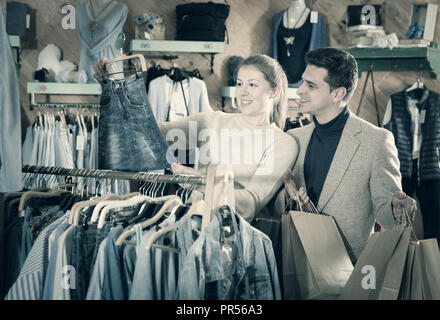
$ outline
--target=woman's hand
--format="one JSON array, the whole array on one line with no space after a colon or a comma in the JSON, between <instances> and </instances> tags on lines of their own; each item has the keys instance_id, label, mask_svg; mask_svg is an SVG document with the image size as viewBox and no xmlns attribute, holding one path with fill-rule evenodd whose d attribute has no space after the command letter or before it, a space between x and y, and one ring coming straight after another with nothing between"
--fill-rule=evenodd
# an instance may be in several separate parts
<instances>
[{"instance_id":1,"label":"woman's hand","mask_svg":"<svg viewBox=\"0 0 440 320\"><path fill-rule=\"evenodd\" d=\"M115 71L114 67L112 63L109 63L110 59L109 61L106 57L102 57L97 63L94 67L95 74L92 76L100 83L104 82L105 76L105 69L107 72L107 74L111 74L115 72ZM109 78L114 78L114 75L110 75ZM126 55L121 55L124 56Z\"/></svg>"},{"instance_id":2,"label":"woman's hand","mask_svg":"<svg viewBox=\"0 0 440 320\"><path fill-rule=\"evenodd\" d=\"M299 190L298 190L295 183L292 178L292 173L290 169L286 171L286 173L284 177L284 185L287 195L288 193L289 198L295 201L300 202L303 206L309 203L309 197L308 197L306 192L302 186Z\"/></svg>"}]
</instances>

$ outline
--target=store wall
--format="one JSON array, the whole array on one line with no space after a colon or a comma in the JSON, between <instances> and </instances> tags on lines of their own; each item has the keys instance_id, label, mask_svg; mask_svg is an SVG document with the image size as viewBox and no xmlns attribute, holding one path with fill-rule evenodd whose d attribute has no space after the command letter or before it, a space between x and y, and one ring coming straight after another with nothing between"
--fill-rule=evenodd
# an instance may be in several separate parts
<instances>
[{"instance_id":1,"label":"store wall","mask_svg":"<svg viewBox=\"0 0 440 320\"><path fill-rule=\"evenodd\" d=\"M231 6L230 15L227 21L229 44L225 44L225 51L215 57L214 74L209 73L210 54L179 54L178 66L190 70L197 68L201 71L208 88L210 103L215 110L220 110L221 106L220 87L227 85L228 77L226 66L227 59L234 54L245 57L249 54L268 53L271 19L274 14L289 6L290 0L229 0L224 2ZM49 43L54 43L63 50L64 58L79 63L81 45L76 30L64 30L61 26L62 14L61 9L65 4L78 5L81 1L76 0L20 0L37 10L37 31L38 49L23 49L21 53L21 64L20 87L23 116L23 130L34 118L33 113L29 111L29 101L26 91L26 83L32 80L32 72L36 70L39 52ZM361 4L382 4L385 11L384 26L387 33L395 32L402 40L408 28L410 10L412 2L427 2L418 0L355 1L351 0L307 0L309 7L322 13L325 17L327 40L329 46L343 48L349 44L350 35L346 32L344 23L347 5ZM140 1L136 0L120 0L128 6L129 14L125 27L127 39L134 39L134 18L138 13L153 12L161 15L165 21L168 39L175 39L175 6L184 3L205 1L159 0ZM381 72L375 74L376 91L379 107L380 116L382 119L389 95L402 89L416 80L416 73ZM375 124L376 118L372 95L371 83L368 83L360 113L361 117ZM360 97L365 73L359 80L358 88L350 104L351 110L356 110ZM76 97L52 96L51 101L56 102L69 101L78 102L91 101L90 98ZM440 82L424 77L423 82L433 90L440 91ZM438 22L434 41L439 42L440 35ZM155 60L164 67L170 66L166 61ZM440 4L440 0L431 0L430 2Z\"/></svg>"}]
</instances>

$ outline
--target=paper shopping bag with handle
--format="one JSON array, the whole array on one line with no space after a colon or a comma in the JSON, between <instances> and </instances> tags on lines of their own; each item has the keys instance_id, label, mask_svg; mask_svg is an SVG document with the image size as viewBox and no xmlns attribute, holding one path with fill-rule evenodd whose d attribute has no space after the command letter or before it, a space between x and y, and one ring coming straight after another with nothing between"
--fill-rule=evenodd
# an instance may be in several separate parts
<instances>
[{"instance_id":1,"label":"paper shopping bag with handle","mask_svg":"<svg viewBox=\"0 0 440 320\"><path fill-rule=\"evenodd\" d=\"M408 253L408 249L410 241L411 229L409 228L405 228L402 235L390 260L386 268L381 287L378 287L377 290L372 290L369 299L388 300L398 300L399 292L401 288L405 265L405 263Z\"/></svg>"},{"instance_id":2,"label":"paper shopping bag with handle","mask_svg":"<svg viewBox=\"0 0 440 320\"><path fill-rule=\"evenodd\" d=\"M398 246L406 227L403 225L394 225L391 229L381 232L373 233L368 241L366 246L356 263L353 272L347 282L341 293L340 299L347 300L361 300L374 299L377 294L375 290L381 289L384 281L388 266ZM385 297L385 292L383 292L381 297ZM387 281L393 282L392 279Z\"/></svg>"},{"instance_id":3,"label":"paper shopping bag with handle","mask_svg":"<svg viewBox=\"0 0 440 320\"><path fill-rule=\"evenodd\" d=\"M440 253L437 241L434 237L433 239L420 240L414 239L410 244L405 265L405 276L403 280L402 289L399 295L399 299L406 300L440 300Z\"/></svg>"},{"instance_id":4,"label":"paper shopping bag with handle","mask_svg":"<svg viewBox=\"0 0 440 320\"><path fill-rule=\"evenodd\" d=\"M423 296L425 300L440 300L440 251L436 237L431 239L428 239L419 241L420 245L418 250L422 252L417 256L420 257L420 264L422 279L423 292Z\"/></svg>"},{"instance_id":5,"label":"paper shopping bag with handle","mask_svg":"<svg viewBox=\"0 0 440 320\"><path fill-rule=\"evenodd\" d=\"M299 211L291 211L282 217L283 257L283 267L284 299L337 299L342 288L353 270L353 266L333 218L329 216L318 214L313 206L314 213L304 212L301 207Z\"/></svg>"}]
</instances>

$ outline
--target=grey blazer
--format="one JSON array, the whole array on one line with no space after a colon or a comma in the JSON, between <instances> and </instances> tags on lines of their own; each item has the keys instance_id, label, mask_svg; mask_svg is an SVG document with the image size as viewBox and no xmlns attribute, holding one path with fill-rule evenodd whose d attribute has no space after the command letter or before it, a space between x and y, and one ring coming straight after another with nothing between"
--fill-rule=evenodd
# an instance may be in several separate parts
<instances>
[{"instance_id":1,"label":"grey blazer","mask_svg":"<svg viewBox=\"0 0 440 320\"><path fill-rule=\"evenodd\" d=\"M319 212L333 216L340 230L348 252L353 262L358 258L364 248L376 221L385 228L390 228L394 221L392 214L391 201L394 192L402 189L398 156L392 133L383 128L379 128L361 119L350 112L338 146L325 181L317 206ZM306 188L304 176L304 163L307 147L315 127L314 123L287 132L296 139L299 149L298 157L293 169L293 178L298 188L302 186Z\"/></svg>"}]
</instances>

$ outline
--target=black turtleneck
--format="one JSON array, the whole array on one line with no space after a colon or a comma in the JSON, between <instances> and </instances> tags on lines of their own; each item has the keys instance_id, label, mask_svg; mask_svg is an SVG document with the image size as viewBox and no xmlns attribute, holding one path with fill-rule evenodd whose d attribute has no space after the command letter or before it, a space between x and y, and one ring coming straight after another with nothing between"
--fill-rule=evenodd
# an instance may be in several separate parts
<instances>
[{"instance_id":1,"label":"black turtleneck","mask_svg":"<svg viewBox=\"0 0 440 320\"><path fill-rule=\"evenodd\" d=\"M313 119L315 125L315 129L312 135L306 152L304 170L304 175L307 188L307 194L315 206L317 206L322 189L329 169L338 145L349 114L347 105L342 112L335 118L329 122L321 125L314 116Z\"/></svg>"}]
</instances>

